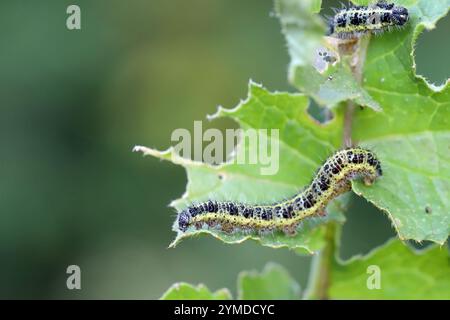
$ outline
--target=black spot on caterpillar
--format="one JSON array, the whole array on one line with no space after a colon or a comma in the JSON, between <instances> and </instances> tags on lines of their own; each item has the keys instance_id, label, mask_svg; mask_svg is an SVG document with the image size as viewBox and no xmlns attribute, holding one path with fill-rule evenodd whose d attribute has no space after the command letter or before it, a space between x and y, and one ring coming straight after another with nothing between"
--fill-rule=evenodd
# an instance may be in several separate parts
<instances>
[{"instance_id":1,"label":"black spot on caterpillar","mask_svg":"<svg viewBox=\"0 0 450 320\"><path fill-rule=\"evenodd\" d=\"M394 27L402 27L409 21L409 15L408 11L405 7L397 6L392 3L388 3L385 1L379 1L374 4L367 6L355 6L338 10L335 15L329 19L329 28L328 35L338 38L347 39L357 38L363 34L370 32L377 34L389 30Z\"/></svg>"},{"instance_id":2,"label":"black spot on caterpillar","mask_svg":"<svg viewBox=\"0 0 450 320\"><path fill-rule=\"evenodd\" d=\"M324 215L327 204L335 197L351 189L350 180L361 177L367 185L372 184L382 173L380 162L372 151L357 147L338 151L325 161L308 187L289 199L276 203L261 205L251 205L233 202L220 202L212 200L193 205L179 212L174 225L174 231L185 232L191 227L195 229L212 228L229 233L237 231L264 233L280 229L289 235L294 235L300 222L307 217Z\"/></svg>"}]
</instances>

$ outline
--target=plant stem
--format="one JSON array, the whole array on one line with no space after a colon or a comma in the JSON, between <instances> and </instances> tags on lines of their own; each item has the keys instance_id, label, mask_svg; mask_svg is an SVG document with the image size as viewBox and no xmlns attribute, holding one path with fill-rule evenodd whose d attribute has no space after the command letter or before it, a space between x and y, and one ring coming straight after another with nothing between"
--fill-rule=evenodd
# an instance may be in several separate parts
<instances>
[{"instance_id":1,"label":"plant stem","mask_svg":"<svg viewBox=\"0 0 450 320\"><path fill-rule=\"evenodd\" d=\"M309 286L305 295L305 299L321 300L325 300L329 298L328 293L330 282L330 276L331 267L335 258L336 250L336 237L341 226L334 222L330 222L326 227L325 238L326 243L324 248L319 253L313 257L311 268L310 280Z\"/></svg>"},{"instance_id":2,"label":"plant stem","mask_svg":"<svg viewBox=\"0 0 450 320\"><path fill-rule=\"evenodd\" d=\"M363 68L366 56L367 49L370 39L370 35L360 38L358 42L357 49L354 53L352 58L351 65L351 69L354 77L359 85L362 83L362 76ZM352 138L352 130L353 114L355 110L355 104L352 100L348 100L344 115L343 140L343 147L350 147L353 145Z\"/></svg>"},{"instance_id":3,"label":"plant stem","mask_svg":"<svg viewBox=\"0 0 450 320\"><path fill-rule=\"evenodd\" d=\"M341 226L335 222L331 221L326 225L325 238L326 243L323 249L313 258L309 283L308 288L305 294L305 299L317 299L324 300L329 298L329 289L331 281L331 272L332 266L336 259L338 243L337 240L340 236ZM367 36L361 38L358 43L357 48L352 57L351 68L353 75L359 85L362 81L362 75L367 49L371 37ZM347 103L344 115L343 134L343 139L342 143L344 147L350 147L353 145L352 140L352 129L353 115L356 108L355 103L349 100Z\"/></svg>"},{"instance_id":4,"label":"plant stem","mask_svg":"<svg viewBox=\"0 0 450 320\"><path fill-rule=\"evenodd\" d=\"M351 147L353 144L351 131L352 133L352 128L353 114L355 109L355 105L352 101L348 101L347 104L345 111L344 117L343 138L343 146L346 147Z\"/></svg>"}]
</instances>

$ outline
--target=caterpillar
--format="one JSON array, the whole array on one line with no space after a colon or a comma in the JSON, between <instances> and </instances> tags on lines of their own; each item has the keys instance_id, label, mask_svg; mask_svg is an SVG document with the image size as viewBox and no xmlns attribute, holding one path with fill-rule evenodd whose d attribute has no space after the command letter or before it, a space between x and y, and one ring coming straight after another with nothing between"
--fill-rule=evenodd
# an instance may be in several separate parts
<instances>
[{"instance_id":1,"label":"caterpillar","mask_svg":"<svg viewBox=\"0 0 450 320\"><path fill-rule=\"evenodd\" d=\"M195 229L212 228L228 233L232 233L238 231L264 233L281 229L286 235L295 235L298 226L304 218L318 215L324 217L327 204L335 197L351 189L351 180L359 177L363 179L366 185L371 185L382 173L380 162L372 151L358 147L339 150L329 158L325 162L318 170L310 185L292 197L281 202L262 205L251 205L233 202L220 202L212 200L190 206L183 210L178 212L173 231L184 233L191 227Z\"/></svg>"},{"instance_id":2,"label":"caterpillar","mask_svg":"<svg viewBox=\"0 0 450 320\"><path fill-rule=\"evenodd\" d=\"M407 8L401 6L397 6L393 3L388 3L385 1L379 1L374 4L367 6L355 6L337 11L335 15L329 19L329 29L327 35L342 39L350 39L357 38L363 34L371 32L377 34L395 27L402 27L409 21L409 14Z\"/></svg>"}]
</instances>

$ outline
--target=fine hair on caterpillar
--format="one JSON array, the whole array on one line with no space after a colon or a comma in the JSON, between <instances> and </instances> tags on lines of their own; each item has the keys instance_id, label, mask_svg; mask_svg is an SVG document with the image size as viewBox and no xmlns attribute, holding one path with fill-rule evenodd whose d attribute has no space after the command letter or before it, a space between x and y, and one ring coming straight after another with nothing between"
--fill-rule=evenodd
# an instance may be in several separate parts
<instances>
[{"instance_id":1,"label":"fine hair on caterpillar","mask_svg":"<svg viewBox=\"0 0 450 320\"><path fill-rule=\"evenodd\" d=\"M261 204L246 204L229 201L221 202L211 200L201 203L192 205L178 213L174 226L174 230L180 232L186 232L189 228L198 229L206 228L219 230L228 233L239 232L255 232L263 234L277 230L281 230L288 235L295 235L299 224L307 217L324 216L327 204L337 196L350 190L351 186L350 179L362 178L366 185L371 185L382 173L380 162L372 151L358 147L339 150L329 158L325 162L318 170L312 182L304 189L292 197L276 203Z\"/></svg>"},{"instance_id":2,"label":"fine hair on caterpillar","mask_svg":"<svg viewBox=\"0 0 450 320\"><path fill-rule=\"evenodd\" d=\"M370 6L352 6L345 8L336 11L334 16L329 18L329 29L327 35L342 39L352 39L357 38L364 34L369 33L379 34L385 31L389 31L393 28L399 28L404 26L409 20L409 13L406 7L397 6L393 3L389 3L386 1L378 1Z\"/></svg>"}]
</instances>

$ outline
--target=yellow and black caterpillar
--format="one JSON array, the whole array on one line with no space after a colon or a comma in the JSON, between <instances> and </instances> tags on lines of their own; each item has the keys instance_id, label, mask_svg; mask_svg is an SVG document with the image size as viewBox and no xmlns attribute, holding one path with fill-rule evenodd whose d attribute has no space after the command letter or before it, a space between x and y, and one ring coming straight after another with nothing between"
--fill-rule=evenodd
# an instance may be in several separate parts
<instances>
[{"instance_id":1,"label":"yellow and black caterpillar","mask_svg":"<svg viewBox=\"0 0 450 320\"><path fill-rule=\"evenodd\" d=\"M319 169L315 177L308 187L291 198L281 202L264 205L251 205L233 202L219 202L211 200L191 206L179 212L174 227L175 231L184 232L193 227L194 229L213 228L229 233L238 231L263 233L275 230L281 230L290 235L295 234L298 224L306 217L325 214L325 208L332 199L351 189L350 180L361 177L367 185L372 184L382 173L380 162L372 151L357 147L338 151L325 162Z\"/></svg>"},{"instance_id":2,"label":"yellow and black caterpillar","mask_svg":"<svg viewBox=\"0 0 450 320\"><path fill-rule=\"evenodd\" d=\"M329 19L329 28L328 35L339 38L346 39L356 38L363 34L370 32L377 34L395 27L402 27L409 21L409 14L407 8L383 1L379 1L374 4L367 6L355 6L338 10L335 15Z\"/></svg>"}]
</instances>

